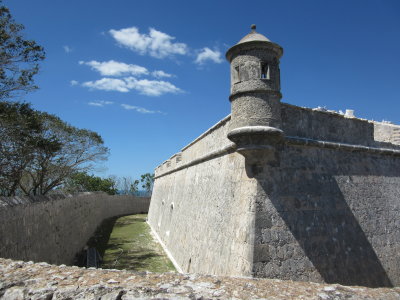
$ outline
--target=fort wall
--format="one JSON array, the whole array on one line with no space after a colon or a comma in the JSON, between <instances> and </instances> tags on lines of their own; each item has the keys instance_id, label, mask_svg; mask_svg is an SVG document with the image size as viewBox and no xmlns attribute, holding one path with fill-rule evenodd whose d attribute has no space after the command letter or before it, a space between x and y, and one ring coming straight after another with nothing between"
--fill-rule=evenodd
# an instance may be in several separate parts
<instances>
[{"instance_id":1,"label":"fort wall","mask_svg":"<svg viewBox=\"0 0 400 300\"><path fill-rule=\"evenodd\" d=\"M249 275L260 277L373 286L400 285L400 224L397 219L400 212L400 147L396 137L400 126L347 117L337 113L304 108L281 103L282 127L286 137L272 161L265 162L260 173L254 173L245 157L236 152L236 147L226 136L230 126L230 115L218 123L172 158L180 157L181 161L173 163L166 162L156 169L156 177L149 214L149 223L171 254L182 271L222 275Z\"/></svg>"},{"instance_id":2,"label":"fort wall","mask_svg":"<svg viewBox=\"0 0 400 300\"><path fill-rule=\"evenodd\" d=\"M140 198L132 196L108 195L104 193L86 193L73 196L66 195L41 196L32 198L26 197L0 198L0 257L39 262L46 262L56 264L72 264L75 256L83 247L103 220L117 216L148 212L149 198Z\"/></svg>"},{"instance_id":3,"label":"fort wall","mask_svg":"<svg viewBox=\"0 0 400 300\"><path fill-rule=\"evenodd\" d=\"M230 149L232 143L226 138L229 122L229 116L217 124L181 151L182 160L176 164L163 163L156 171L156 179L149 211L149 224L165 245L178 265L183 272L197 272L228 275L251 275L253 248L251 230L254 211L254 207L249 207L250 200L255 196L251 194L255 189L255 181L247 177L244 168L244 158Z\"/></svg>"},{"instance_id":4,"label":"fort wall","mask_svg":"<svg viewBox=\"0 0 400 300\"><path fill-rule=\"evenodd\" d=\"M400 153L382 154L340 148L336 149L324 148L317 144L305 145L286 144L284 148L279 154L279 165L266 166L263 173L257 175L258 191L256 198L256 208L254 262L253 273L255 277L262 277L370 286L385 286L400 285L400 225L398 218L400 211Z\"/></svg>"}]
</instances>

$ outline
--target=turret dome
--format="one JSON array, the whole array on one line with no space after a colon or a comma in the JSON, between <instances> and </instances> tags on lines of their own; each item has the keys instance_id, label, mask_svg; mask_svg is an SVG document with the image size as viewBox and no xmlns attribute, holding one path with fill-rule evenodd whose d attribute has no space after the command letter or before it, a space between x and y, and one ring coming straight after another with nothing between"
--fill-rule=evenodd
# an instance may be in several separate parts
<instances>
[{"instance_id":1,"label":"turret dome","mask_svg":"<svg viewBox=\"0 0 400 300\"><path fill-rule=\"evenodd\" d=\"M248 42L257 41L271 42L268 38L261 34L257 32L256 31L256 25L253 24L251 27L251 32L242 38L237 44L240 44Z\"/></svg>"},{"instance_id":2,"label":"turret dome","mask_svg":"<svg viewBox=\"0 0 400 300\"><path fill-rule=\"evenodd\" d=\"M229 62L231 62L232 57L239 53L237 52L245 49L249 50L249 49L254 47L268 51L272 51L276 53L277 58L281 57L283 53L283 49L277 44L271 41L266 37L260 33L256 32L256 25L253 24L251 27L251 32L245 36L236 44L229 49L226 53L226 57Z\"/></svg>"}]
</instances>

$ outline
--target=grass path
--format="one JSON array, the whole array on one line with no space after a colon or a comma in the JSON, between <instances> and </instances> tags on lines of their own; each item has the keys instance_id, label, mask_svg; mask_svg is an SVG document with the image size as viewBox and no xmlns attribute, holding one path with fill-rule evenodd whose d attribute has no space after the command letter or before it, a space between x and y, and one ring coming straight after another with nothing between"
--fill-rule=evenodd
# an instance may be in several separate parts
<instances>
[{"instance_id":1,"label":"grass path","mask_svg":"<svg viewBox=\"0 0 400 300\"><path fill-rule=\"evenodd\" d=\"M150 232L149 226L146 222L147 214L137 214L118 218L115 222L103 256L102 268L122 269L140 271L160 272L175 271L175 268L164 252L161 246L155 241Z\"/></svg>"}]
</instances>

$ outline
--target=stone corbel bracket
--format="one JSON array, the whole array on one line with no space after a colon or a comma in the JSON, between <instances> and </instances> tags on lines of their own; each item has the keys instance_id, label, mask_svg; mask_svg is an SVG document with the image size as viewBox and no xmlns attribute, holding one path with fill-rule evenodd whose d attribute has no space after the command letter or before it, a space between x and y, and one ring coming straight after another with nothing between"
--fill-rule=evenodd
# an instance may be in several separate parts
<instances>
[{"instance_id":1,"label":"stone corbel bracket","mask_svg":"<svg viewBox=\"0 0 400 300\"><path fill-rule=\"evenodd\" d=\"M246 171L249 177L253 177L262 172L265 165L275 166L279 165L279 150L283 147L284 141L284 132L278 128L267 126L244 126L246 127L235 128L228 133L228 138L237 145L236 151L245 157Z\"/></svg>"}]
</instances>

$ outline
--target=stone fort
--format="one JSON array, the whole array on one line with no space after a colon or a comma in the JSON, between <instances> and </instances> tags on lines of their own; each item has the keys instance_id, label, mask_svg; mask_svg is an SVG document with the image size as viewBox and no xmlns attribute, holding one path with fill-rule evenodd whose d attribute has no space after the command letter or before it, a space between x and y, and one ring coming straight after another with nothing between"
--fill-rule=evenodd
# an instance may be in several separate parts
<instances>
[{"instance_id":1,"label":"stone fort","mask_svg":"<svg viewBox=\"0 0 400 300\"><path fill-rule=\"evenodd\" d=\"M255 31L255 25L251 32L229 50L226 56L231 65L231 113L157 168L153 195L149 206L149 199L130 196L111 196L100 193L88 193L77 195L54 195L46 197L26 197L0 198L0 299L274 299L400 299L400 288L380 289L323 284L335 283L373 287L400 286L400 126L355 118L351 113L345 115L326 110L302 108L281 102L279 61L284 49ZM111 217L149 212L148 223L179 271L183 273L202 273L206 275L167 273L155 274L49 265L48 263L72 265L75 257L103 220ZM289 279L295 281L283 281L274 279Z\"/></svg>"},{"instance_id":2,"label":"stone fort","mask_svg":"<svg viewBox=\"0 0 400 300\"><path fill-rule=\"evenodd\" d=\"M161 165L156 168L154 189L150 205L148 221L179 271L211 274L260 277L368 286L373 287L400 285L400 126L356 118L350 112L346 115L322 109L309 109L281 102L279 61L283 53L283 48L257 32L254 24L252 31L227 51L226 57L230 64L231 82L230 93L231 113Z\"/></svg>"}]
</instances>

